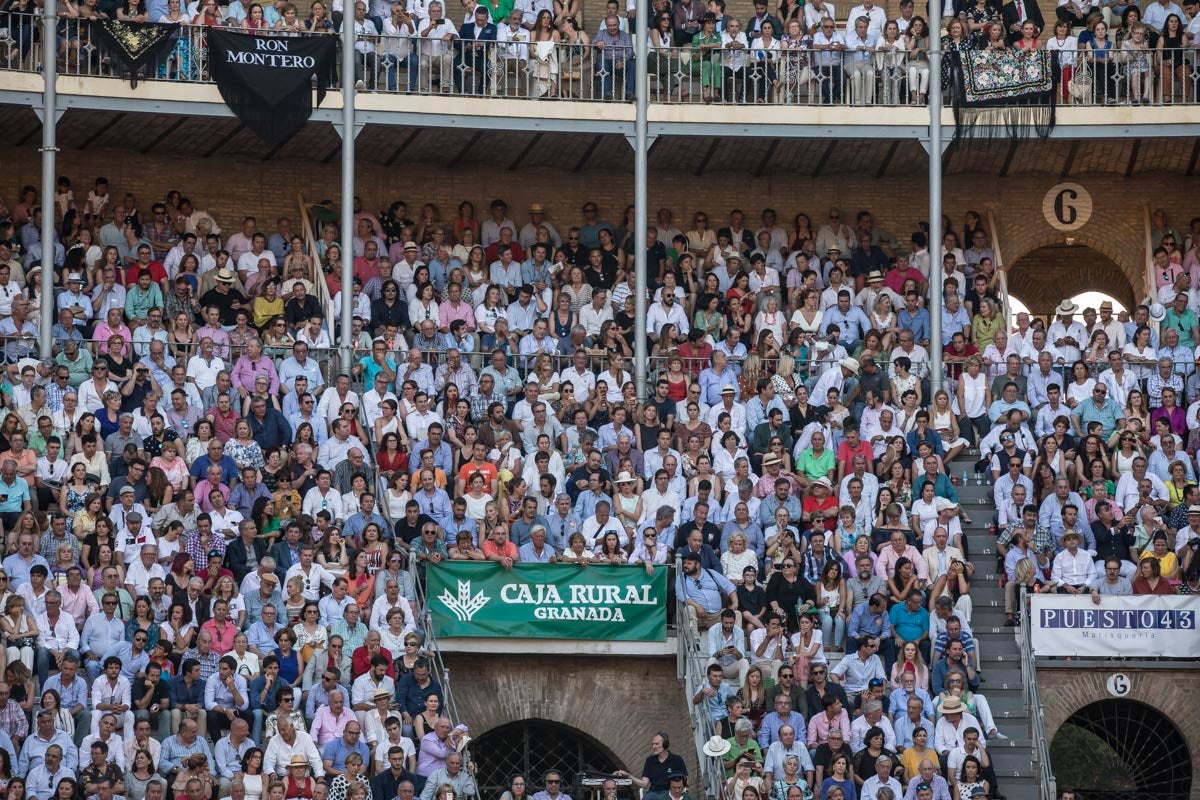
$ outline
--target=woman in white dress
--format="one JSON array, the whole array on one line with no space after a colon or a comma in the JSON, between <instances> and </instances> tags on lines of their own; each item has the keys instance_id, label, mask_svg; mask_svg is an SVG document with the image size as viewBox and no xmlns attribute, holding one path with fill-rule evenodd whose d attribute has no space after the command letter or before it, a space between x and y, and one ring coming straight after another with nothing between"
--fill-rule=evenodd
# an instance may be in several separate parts
<instances>
[{"instance_id":1,"label":"woman in white dress","mask_svg":"<svg viewBox=\"0 0 1200 800\"><path fill-rule=\"evenodd\" d=\"M977 356L972 356L966 362L964 371L960 378L956 392L959 413L961 417L957 429L968 440L973 438L978 442L990 429L990 420L987 414L991 399L988 377L982 372L982 360ZM932 422L936 430L942 425L938 418ZM937 399L935 396L935 405L934 416L938 417Z\"/></svg>"},{"instance_id":2,"label":"woman in white dress","mask_svg":"<svg viewBox=\"0 0 1200 800\"><path fill-rule=\"evenodd\" d=\"M1066 387L1064 402L1069 408L1074 409L1082 403L1092 398L1092 391L1096 383L1095 379L1090 377L1087 365L1083 360L1074 362L1071 368L1072 376L1071 380Z\"/></svg>"},{"instance_id":3,"label":"woman in white dress","mask_svg":"<svg viewBox=\"0 0 1200 800\"><path fill-rule=\"evenodd\" d=\"M553 14L548 10L544 9L538 13L531 36L530 58L528 66L532 79L533 96L539 98L544 96L551 97L556 96L559 82L558 44L560 40L560 35L553 25Z\"/></svg>"}]
</instances>

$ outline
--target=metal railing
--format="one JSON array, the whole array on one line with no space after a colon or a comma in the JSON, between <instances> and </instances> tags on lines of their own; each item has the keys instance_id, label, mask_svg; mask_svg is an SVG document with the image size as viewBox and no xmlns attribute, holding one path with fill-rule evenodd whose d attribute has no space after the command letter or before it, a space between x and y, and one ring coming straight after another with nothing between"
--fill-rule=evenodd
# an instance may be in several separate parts
<instances>
[{"instance_id":1,"label":"metal railing","mask_svg":"<svg viewBox=\"0 0 1200 800\"><path fill-rule=\"evenodd\" d=\"M501 25L497 42L457 39L457 26L434 29L440 35L453 35L451 40L426 38L374 16L370 20L381 35L360 38L356 46L354 79L360 90L378 93L615 102L631 101L634 94L633 42L624 33L616 44L531 41L532 31ZM815 45L811 36L783 37L767 46L755 37L743 48L692 46L648 48L649 98L654 103L889 106L924 105L930 65L922 58L912 58L904 46L882 44L833 50ZM1060 102L1085 105L1195 104L1200 101L1200 77L1195 48L1132 50L1115 48L1104 53L1089 49L1059 52L1056 58L1062 76ZM211 84L206 25L182 24L175 48L146 71L148 80ZM115 64L92 37L89 20L66 17L59 22L60 75L113 76ZM0 21L0 68L39 72L41 46L38 16L11 12ZM303 28L263 30L256 35L311 36Z\"/></svg>"},{"instance_id":2,"label":"metal railing","mask_svg":"<svg viewBox=\"0 0 1200 800\"><path fill-rule=\"evenodd\" d=\"M1021 620L1017 632L1018 643L1021 649L1021 674L1025 702L1030 721L1031 735L1033 749L1032 758L1037 767L1038 788L1041 800L1057 800L1058 796L1055 777L1050 758L1050 740L1046 732L1044 709L1038 688L1036 662L1032 647L1031 636L1032 595L1022 587L1020 593Z\"/></svg>"},{"instance_id":3,"label":"metal railing","mask_svg":"<svg viewBox=\"0 0 1200 800\"><path fill-rule=\"evenodd\" d=\"M683 594L678 594L676 600L677 674L683 685L685 710L692 728L694 745L705 797L725 800L725 772L722 758L704 754L703 747L716 733L717 729L704 704L693 704L692 699L706 684L707 659L703 638L690 620ZM676 555L675 564L675 575L683 575L682 558Z\"/></svg>"}]
</instances>

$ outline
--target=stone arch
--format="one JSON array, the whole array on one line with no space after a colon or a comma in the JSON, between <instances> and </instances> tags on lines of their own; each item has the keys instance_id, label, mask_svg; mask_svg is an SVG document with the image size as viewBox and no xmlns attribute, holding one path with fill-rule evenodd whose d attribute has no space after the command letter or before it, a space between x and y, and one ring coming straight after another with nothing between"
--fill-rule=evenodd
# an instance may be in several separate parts
<instances>
[{"instance_id":1,"label":"stone arch","mask_svg":"<svg viewBox=\"0 0 1200 800\"><path fill-rule=\"evenodd\" d=\"M1104 256L1124 274L1139 301L1144 294L1146 261L1142 208L1131 209L1118 207L1119 198L1108 193L1092 192L1094 208L1090 219L1082 228L1067 232L1052 228L1038 212L1020 215L994 213L1003 261L1011 270L1018 260L1039 249L1053 245L1062 245L1070 242L1077 246L1082 245Z\"/></svg>"},{"instance_id":2,"label":"stone arch","mask_svg":"<svg viewBox=\"0 0 1200 800\"><path fill-rule=\"evenodd\" d=\"M694 739L685 709L674 657L623 656L619 658L569 655L443 653L453 679L453 691L458 717L469 722L472 736L477 738L511 723L526 720L552 720L607 747L619 767L638 775L648 753L651 736L660 731L669 733L673 750L684 758L692 774L697 773Z\"/></svg>"},{"instance_id":3,"label":"stone arch","mask_svg":"<svg viewBox=\"0 0 1200 800\"><path fill-rule=\"evenodd\" d=\"M1089 291L1098 291L1113 297L1128 308L1134 307L1141 297L1142 285L1134 283L1127 271L1109 254L1114 248L1107 241L1099 249L1080 241L1070 244L1056 241L1028 250L1014 260L1009 261L1008 274L1008 290L1027 305L1032 313L1043 316L1050 314L1061 300Z\"/></svg>"},{"instance_id":4,"label":"stone arch","mask_svg":"<svg viewBox=\"0 0 1200 800\"><path fill-rule=\"evenodd\" d=\"M532 794L543 787L543 777L548 770L560 771L564 782L561 788L569 793L579 778L599 774L609 775L621 768L619 759L608 747L586 733L554 721L535 719L528 719L505 724L477 738L471 745L472 758L477 765L479 786L483 797L496 797L508 788L507 780L514 774L522 774L527 778L528 794Z\"/></svg>"},{"instance_id":5,"label":"stone arch","mask_svg":"<svg viewBox=\"0 0 1200 800\"><path fill-rule=\"evenodd\" d=\"M1192 759L1185 736L1168 715L1151 705L1136 700L1109 697L1088 704L1072 713L1057 730L1051 745L1051 755L1060 788L1077 790L1086 797L1108 800L1188 800L1193 782Z\"/></svg>"}]
</instances>

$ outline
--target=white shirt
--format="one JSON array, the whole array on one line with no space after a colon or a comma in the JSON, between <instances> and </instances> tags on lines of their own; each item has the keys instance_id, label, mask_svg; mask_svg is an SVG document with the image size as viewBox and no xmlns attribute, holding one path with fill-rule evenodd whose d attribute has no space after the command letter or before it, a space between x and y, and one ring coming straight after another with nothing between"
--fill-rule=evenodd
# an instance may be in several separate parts
<instances>
[{"instance_id":1,"label":"white shirt","mask_svg":"<svg viewBox=\"0 0 1200 800\"><path fill-rule=\"evenodd\" d=\"M1073 556L1069 549L1059 553L1054 557L1051 578L1053 583L1075 586L1090 584L1095 578L1095 563L1093 557L1086 551L1079 548Z\"/></svg>"},{"instance_id":2,"label":"white shirt","mask_svg":"<svg viewBox=\"0 0 1200 800\"><path fill-rule=\"evenodd\" d=\"M333 520L345 519L344 512L344 506L341 495L334 489L330 488L327 493L323 495L319 486L313 486L305 495L302 505L302 513L311 516L314 520L318 512L326 509L330 514Z\"/></svg>"},{"instance_id":3,"label":"white shirt","mask_svg":"<svg viewBox=\"0 0 1200 800\"><path fill-rule=\"evenodd\" d=\"M723 51L722 60L723 66L728 69L739 70L745 68L746 58L746 50L748 43L744 32L739 31L735 36L725 31L721 33L721 46ZM741 45L743 49L728 49L733 42Z\"/></svg>"},{"instance_id":4,"label":"white shirt","mask_svg":"<svg viewBox=\"0 0 1200 800\"><path fill-rule=\"evenodd\" d=\"M287 570L285 577L284 584L292 578L298 576L304 580L304 588L301 593L306 599L316 602L319 596L319 588L321 583L331 587L336 576L320 564L314 561L310 566L307 574L300 563L294 564Z\"/></svg>"},{"instance_id":5,"label":"white shirt","mask_svg":"<svg viewBox=\"0 0 1200 800\"><path fill-rule=\"evenodd\" d=\"M875 41L882 35L884 27L887 21L887 15L884 9L873 4L871 9L867 9L865 5L860 4L851 9L847 18L845 33L848 40L855 29L855 24L858 18L865 16L869 20L867 36L868 40Z\"/></svg>"},{"instance_id":6,"label":"white shirt","mask_svg":"<svg viewBox=\"0 0 1200 800\"><path fill-rule=\"evenodd\" d=\"M237 263L237 271L244 272L248 275L257 274L259 271L258 262L263 259L268 260L272 266L276 266L276 260L274 252L268 249L264 249L261 253L254 254L251 250L241 254ZM372 25L372 35L374 34Z\"/></svg>"},{"instance_id":7,"label":"white shirt","mask_svg":"<svg viewBox=\"0 0 1200 800\"><path fill-rule=\"evenodd\" d=\"M80 641L80 636L71 615L61 612L56 624L51 624L46 614L39 614L36 621L39 632L38 641L39 647L60 652L77 649Z\"/></svg>"},{"instance_id":8,"label":"white shirt","mask_svg":"<svg viewBox=\"0 0 1200 800\"><path fill-rule=\"evenodd\" d=\"M155 577L165 580L166 575L162 566L156 562L147 570L139 557L127 569L125 583L133 585L135 589L134 596L149 595L148 582Z\"/></svg>"},{"instance_id":9,"label":"white shirt","mask_svg":"<svg viewBox=\"0 0 1200 800\"><path fill-rule=\"evenodd\" d=\"M218 373L226 369L225 363L221 358L214 355L211 359L206 359L201 355L197 354L189 359L187 366L187 376L192 379L196 386L202 391L215 385Z\"/></svg>"},{"instance_id":10,"label":"white shirt","mask_svg":"<svg viewBox=\"0 0 1200 800\"><path fill-rule=\"evenodd\" d=\"M294 733L294 743L290 745L279 735L269 738L264 756L263 773L273 772L282 779L286 774L288 765L293 755L301 755L307 759L316 777L323 777L325 773L320 753L309 734L298 729Z\"/></svg>"}]
</instances>

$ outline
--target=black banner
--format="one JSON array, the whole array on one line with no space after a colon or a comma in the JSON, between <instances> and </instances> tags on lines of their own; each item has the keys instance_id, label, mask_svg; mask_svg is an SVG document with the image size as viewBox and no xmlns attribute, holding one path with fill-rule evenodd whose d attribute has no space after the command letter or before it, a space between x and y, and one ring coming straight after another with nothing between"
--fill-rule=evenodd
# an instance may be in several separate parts
<instances>
[{"instance_id":1,"label":"black banner","mask_svg":"<svg viewBox=\"0 0 1200 800\"><path fill-rule=\"evenodd\" d=\"M181 27L176 24L143 23L115 20L91 21L92 40L99 42L102 52L116 63L120 72L128 75L132 88L136 88L138 81L144 70L153 71L162 59L166 58L180 34ZM147 74L145 78L152 78L153 74Z\"/></svg>"},{"instance_id":2,"label":"black banner","mask_svg":"<svg viewBox=\"0 0 1200 800\"><path fill-rule=\"evenodd\" d=\"M337 58L337 37L325 35L299 36L270 36L254 35L213 28L207 34L212 75L224 100L238 118L268 144L273 146L283 143L298 132L311 115L313 80L315 75L318 106L323 100L328 86L333 81Z\"/></svg>"}]
</instances>

